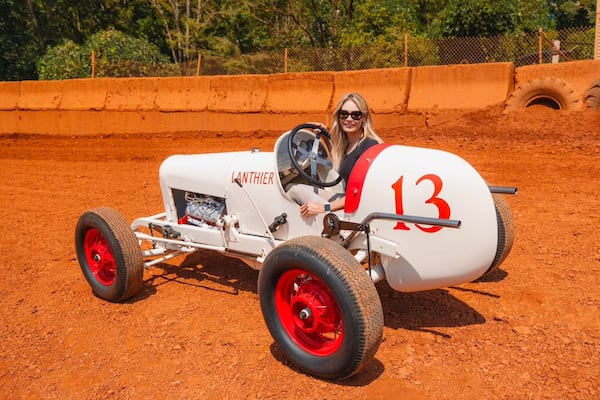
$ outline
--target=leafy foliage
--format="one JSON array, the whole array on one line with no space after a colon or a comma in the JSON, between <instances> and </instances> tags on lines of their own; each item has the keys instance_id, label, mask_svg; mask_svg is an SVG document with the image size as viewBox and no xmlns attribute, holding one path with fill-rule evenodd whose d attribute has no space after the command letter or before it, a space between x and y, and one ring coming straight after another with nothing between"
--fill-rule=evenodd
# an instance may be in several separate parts
<instances>
[{"instance_id":1,"label":"leafy foliage","mask_svg":"<svg viewBox=\"0 0 600 400\"><path fill-rule=\"evenodd\" d=\"M16 7L16 0L0 0L0 80L12 80L33 79L37 78L35 66L35 62L40 52L39 47L27 21L26 14L21 7Z\"/></svg>"},{"instance_id":2,"label":"leafy foliage","mask_svg":"<svg viewBox=\"0 0 600 400\"><path fill-rule=\"evenodd\" d=\"M444 37L471 37L482 36L489 37L514 32L537 30L538 26L548 27L549 17L545 22L541 16L549 14L544 1L506 0L449 0L446 6L437 16L434 23L434 32Z\"/></svg>"},{"instance_id":3,"label":"leafy foliage","mask_svg":"<svg viewBox=\"0 0 600 400\"><path fill-rule=\"evenodd\" d=\"M551 14L556 23L556 29L562 29L572 27L593 25L595 21L595 9L597 0L549 0ZM596 10L598 13L600 10Z\"/></svg>"},{"instance_id":4,"label":"leafy foliage","mask_svg":"<svg viewBox=\"0 0 600 400\"><path fill-rule=\"evenodd\" d=\"M420 43L417 38L488 37L536 32L539 27L548 30L594 25L596 0L360 0L161 0L0 0L0 79L36 79L36 64L45 71L43 76L89 76L89 44L99 32L119 31L130 37L152 44L183 71L184 66L195 62L199 54L211 57L224 57L223 68L229 71L256 71L248 60L232 61L231 57L254 52L298 48L340 49L370 47L390 53L379 56L378 65L386 65L396 61L405 33L409 33L413 43ZM424 49L422 55L411 47L411 55L423 60L439 57L442 52ZM106 65L99 73L146 74L143 68L135 67L135 72L120 71ZM127 54L127 60L138 63L135 49L120 48L118 54ZM60 66L61 59L65 64L66 75L52 69ZM333 61L331 57L323 61L323 69ZM361 49L365 61L373 57ZM348 62L354 63L357 55L347 57ZM305 65L297 65L298 71L309 67Z\"/></svg>"},{"instance_id":5,"label":"leafy foliage","mask_svg":"<svg viewBox=\"0 0 600 400\"><path fill-rule=\"evenodd\" d=\"M46 54L38 61L38 72L40 79L47 80L51 80L88 77L91 75L91 66L90 55L86 55L81 46L70 40L67 40L61 45L50 48Z\"/></svg>"},{"instance_id":6,"label":"leafy foliage","mask_svg":"<svg viewBox=\"0 0 600 400\"><path fill-rule=\"evenodd\" d=\"M92 69L92 51L95 51L97 76L112 76L116 77L131 76L147 76L176 75L178 71L174 66L166 67L160 65L169 63L168 57L162 54L157 47L141 39L136 39L116 30L108 30L92 35L86 43L81 46L69 40L61 45L51 48L40 60L38 64L39 75L41 79L64 79L90 77Z\"/></svg>"}]
</instances>

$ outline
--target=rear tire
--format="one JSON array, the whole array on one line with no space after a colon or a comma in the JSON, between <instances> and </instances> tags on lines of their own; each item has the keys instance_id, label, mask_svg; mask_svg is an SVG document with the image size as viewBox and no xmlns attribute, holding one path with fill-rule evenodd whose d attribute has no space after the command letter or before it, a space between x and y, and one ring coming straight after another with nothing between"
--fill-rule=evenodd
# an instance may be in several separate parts
<instances>
[{"instance_id":1,"label":"rear tire","mask_svg":"<svg viewBox=\"0 0 600 400\"><path fill-rule=\"evenodd\" d=\"M141 250L135 235L125 220L116 210L109 208L98 208L85 212L79 219L75 231L75 246L80 266L85 278L92 288L94 294L107 301L116 302L124 301L137 293L142 286L143 276L143 258Z\"/></svg>"},{"instance_id":2,"label":"rear tire","mask_svg":"<svg viewBox=\"0 0 600 400\"><path fill-rule=\"evenodd\" d=\"M506 259L512 248L514 242L515 232L515 228L511 210L508 203L502 194L492 193L496 213L498 230L498 240L496 253L492 263L482 276L482 277L487 275L498 268L501 263Z\"/></svg>"},{"instance_id":3,"label":"rear tire","mask_svg":"<svg viewBox=\"0 0 600 400\"><path fill-rule=\"evenodd\" d=\"M273 250L267 257L259 273L258 290L263 317L272 336L287 358L300 369L312 375L327 379L343 379L355 374L375 355L383 336L383 312L378 294L372 281L357 260L346 250L331 240L314 236L307 236L291 240Z\"/></svg>"}]
</instances>

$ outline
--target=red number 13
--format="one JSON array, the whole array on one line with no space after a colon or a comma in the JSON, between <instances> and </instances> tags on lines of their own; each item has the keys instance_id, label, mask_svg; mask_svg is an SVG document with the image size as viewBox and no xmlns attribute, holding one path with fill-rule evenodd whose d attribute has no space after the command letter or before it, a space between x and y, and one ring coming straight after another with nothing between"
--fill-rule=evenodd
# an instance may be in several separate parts
<instances>
[{"instance_id":1,"label":"red number 13","mask_svg":"<svg viewBox=\"0 0 600 400\"><path fill-rule=\"evenodd\" d=\"M424 202L427 204L432 204L438 208L438 219L448 219L451 213L450 208L447 202L441 198L437 197L442 189L443 184L441 179L439 176L432 174L427 174L418 179L414 185L418 185L425 180L432 182L434 186L433 194L429 199ZM391 186L395 192L396 214L404 214L403 205L403 183L404 177L402 176ZM425 227L415 224L416 227L421 230L428 233L435 233L443 228L439 226L435 226ZM410 230L406 223L399 221L394 228L398 230Z\"/></svg>"}]
</instances>

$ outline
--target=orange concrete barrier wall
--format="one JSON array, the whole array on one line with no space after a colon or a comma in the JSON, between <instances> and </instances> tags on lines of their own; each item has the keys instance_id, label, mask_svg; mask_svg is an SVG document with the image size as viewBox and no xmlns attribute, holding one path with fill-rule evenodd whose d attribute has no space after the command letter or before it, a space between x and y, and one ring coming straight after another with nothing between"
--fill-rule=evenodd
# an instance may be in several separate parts
<instances>
[{"instance_id":1,"label":"orange concrete barrier wall","mask_svg":"<svg viewBox=\"0 0 600 400\"><path fill-rule=\"evenodd\" d=\"M0 134L5 133L11 133L18 132L18 115L16 111L20 93L20 82L0 82Z\"/></svg>"},{"instance_id":2,"label":"orange concrete barrier wall","mask_svg":"<svg viewBox=\"0 0 600 400\"><path fill-rule=\"evenodd\" d=\"M20 91L20 82L0 82L0 111L5 110L15 110L19 99Z\"/></svg>"},{"instance_id":3,"label":"orange concrete barrier wall","mask_svg":"<svg viewBox=\"0 0 600 400\"><path fill-rule=\"evenodd\" d=\"M130 134L171 132L284 131L306 121L328 121L338 97L347 92L358 91L368 99L375 115L397 115L405 112L410 84L410 68L368 71L300 73L265 75L218 76L159 78L108 78L47 81L3 82L0 86L0 133L91 135L114 133Z\"/></svg>"},{"instance_id":4,"label":"orange concrete barrier wall","mask_svg":"<svg viewBox=\"0 0 600 400\"><path fill-rule=\"evenodd\" d=\"M431 109L476 109L504 102L514 87L514 63L492 63L488 64L462 65L421 67L413 69L408 106L408 111L415 111Z\"/></svg>"},{"instance_id":5,"label":"orange concrete barrier wall","mask_svg":"<svg viewBox=\"0 0 600 400\"><path fill-rule=\"evenodd\" d=\"M101 78L97 79L82 79L66 80L61 82L61 95L58 107L59 110L96 111L103 110L105 107L108 89L108 85L111 80L106 78Z\"/></svg>"},{"instance_id":6,"label":"orange concrete barrier wall","mask_svg":"<svg viewBox=\"0 0 600 400\"><path fill-rule=\"evenodd\" d=\"M523 66L516 69L515 80L517 85L522 85L531 80L543 77L554 77L562 80L566 82L583 97L587 90L595 80L600 79L600 60L586 60L584 61L576 61L554 64L547 64Z\"/></svg>"},{"instance_id":7,"label":"orange concrete barrier wall","mask_svg":"<svg viewBox=\"0 0 600 400\"><path fill-rule=\"evenodd\" d=\"M23 81L21 85L19 98L17 104L18 109L25 110L56 110L60 102L63 82L59 81Z\"/></svg>"},{"instance_id":8,"label":"orange concrete barrier wall","mask_svg":"<svg viewBox=\"0 0 600 400\"><path fill-rule=\"evenodd\" d=\"M168 78L107 78L46 81L0 82L0 133L91 135L114 133L236 132L285 131L300 123L311 121L330 122L331 113L342 95L353 91L361 93L371 105L376 127L387 128L424 124L428 110L445 109L477 109L504 102L515 86L515 69L512 63L380 69L359 71L300 73L262 75L180 77ZM600 68L600 60L577 63L577 76L569 77L574 87L581 89ZM568 75L562 64L517 68L517 80L540 74Z\"/></svg>"},{"instance_id":9,"label":"orange concrete barrier wall","mask_svg":"<svg viewBox=\"0 0 600 400\"><path fill-rule=\"evenodd\" d=\"M339 72L334 74L333 105L329 108L332 113L341 97L350 92L358 92L366 98L375 117L376 127L381 128L387 128L406 125L406 111L411 83L411 74L412 68L392 68L384 69Z\"/></svg>"}]
</instances>

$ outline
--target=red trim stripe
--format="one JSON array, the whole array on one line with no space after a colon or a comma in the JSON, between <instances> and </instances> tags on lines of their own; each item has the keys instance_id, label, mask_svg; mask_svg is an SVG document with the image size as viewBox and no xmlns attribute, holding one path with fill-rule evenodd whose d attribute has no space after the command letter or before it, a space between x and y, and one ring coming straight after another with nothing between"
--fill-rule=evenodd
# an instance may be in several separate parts
<instances>
[{"instance_id":1,"label":"red trim stripe","mask_svg":"<svg viewBox=\"0 0 600 400\"><path fill-rule=\"evenodd\" d=\"M370 147L370 148L365 151L358 160L352 170L347 184L346 191L345 207L344 208L345 213L353 213L358 209L360 202L363 187L366 176L371 165L378 155L384 150L392 144L381 143Z\"/></svg>"}]
</instances>

